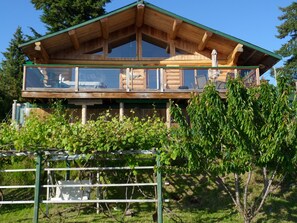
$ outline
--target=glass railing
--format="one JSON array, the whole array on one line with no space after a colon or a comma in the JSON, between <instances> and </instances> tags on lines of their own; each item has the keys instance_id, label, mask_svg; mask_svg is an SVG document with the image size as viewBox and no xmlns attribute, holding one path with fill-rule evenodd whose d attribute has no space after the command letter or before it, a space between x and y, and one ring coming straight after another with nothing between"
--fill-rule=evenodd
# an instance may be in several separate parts
<instances>
[{"instance_id":1,"label":"glass railing","mask_svg":"<svg viewBox=\"0 0 297 223\"><path fill-rule=\"evenodd\" d=\"M237 67L233 68L219 67L214 68L210 67L153 67L113 68L107 67L103 68L93 67L71 67L63 66L59 67L47 66L37 66L25 66L24 84L23 91L46 91L46 89L55 89L55 91L129 91L139 91L148 92L165 91L169 92L182 91L202 91L207 83L212 82L218 90L222 91L226 90L226 82L231 78L241 77L246 87L250 87L259 83L259 72L256 67Z\"/></svg>"},{"instance_id":2,"label":"glass railing","mask_svg":"<svg viewBox=\"0 0 297 223\"><path fill-rule=\"evenodd\" d=\"M74 88L74 86L70 85L64 83L64 81L69 82L75 82L75 68L57 67L26 67L25 83L24 84L26 90L38 88L42 89L45 88Z\"/></svg>"},{"instance_id":3,"label":"glass railing","mask_svg":"<svg viewBox=\"0 0 297 223\"><path fill-rule=\"evenodd\" d=\"M124 70L118 69L108 69L100 68L102 69L96 68L80 68L78 74L78 85L79 89L119 89L120 87L120 76L123 75Z\"/></svg>"}]
</instances>

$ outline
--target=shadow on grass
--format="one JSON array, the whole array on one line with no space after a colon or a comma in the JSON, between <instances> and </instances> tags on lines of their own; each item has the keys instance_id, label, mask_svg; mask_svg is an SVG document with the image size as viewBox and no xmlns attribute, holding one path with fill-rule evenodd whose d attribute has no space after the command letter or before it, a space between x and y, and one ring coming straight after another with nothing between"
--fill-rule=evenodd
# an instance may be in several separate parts
<instances>
[{"instance_id":1,"label":"shadow on grass","mask_svg":"<svg viewBox=\"0 0 297 223\"><path fill-rule=\"evenodd\" d=\"M34 200L34 189L11 189L9 190L5 190L4 195L4 201L29 200ZM4 204L6 205L2 205L0 209L0 213L4 214L5 213L9 213L9 212L21 210L25 208L29 208L33 206L33 204Z\"/></svg>"},{"instance_id":2,"label":"shadow on grass","mask_svg":"<svg viewBox=\"0 0 297 223\"><path fill-rule=\"evenodd\" d=\"M289 180L285 181L281 186L279 190L270 196L267 201L262 210L263 214L257 220L257 222L261 223L268 222L297 222L297 205L296 207L297 199L297 191L296 182L293 182Z\"/></svg>"},{"instance_id":3,"label":"shadow on grass","mask_svg":"<svg viewBox=\"0 0 297 223\"><path fill-rule=\"evenodd\" d=\"M171 210L179 210L184 212L195 213L200 215L200 219L195 219L195 222L221 222L225 219L234 219L234 216L237 217L237 211L233 209L233 204L231 199L228 194L225 193L222 188L218 187L201 175L197 176L193 174L189 175L173 175L167 176L166 182L167 180L170 185L166 189L164 196L170 199L170 202L166 206ZM188 222L186 221L175 221L178 222Z\"/></svg>"}]
</instances>

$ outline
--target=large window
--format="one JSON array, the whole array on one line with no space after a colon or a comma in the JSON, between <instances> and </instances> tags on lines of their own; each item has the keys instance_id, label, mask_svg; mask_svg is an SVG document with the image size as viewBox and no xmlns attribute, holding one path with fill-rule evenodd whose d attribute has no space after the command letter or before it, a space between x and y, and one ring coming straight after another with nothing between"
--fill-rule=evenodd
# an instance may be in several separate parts
<instances>
[{"instance_id":1,"label":"large window","mask_svg":"<svg viewBox=\"0 0 297 223\"><path fill-rule=\"evenodd\" d=\"M113 58L135 58L137 57L136 53L136 49L137 45L136 42L135 37L134 37L126 41L129 41L124 43L122 42L117 44L109 45L109 49L110 51L108 55L108 57Z\"/></svg>"},{"instance_id":2,"label":"large window","mask_svg":"<svg viewBox=\"0 0 297 223\"><path fill-rule=\"evenodd\" d=\"M108 57L111 58L137 58L137 44L136 37L134 36L130 36L130 37L122 39L119 41L109 43L108 48ZM168 46L168 44L160 41L155 40L152 38L148 38L150 37L143 36L142 43L142 53L141 57L146 58L166 58L170 57ZM98 51L94 52L94 54L99 55L103 55L103 49L99 49Z\"/></svg>"},{"instance_id":3,"label":"large window","mask_svg":"<svg viewBox=\"0 0 297 223\"><path fill-rule=\"evenodd\" d=\"M147 58L166 58L170 56L170 54L166 52L166 46L163 44L156 45L156 43L152 43L148 41L144 40L142 42L142 57Z\"/></svg>"}]
</instances>

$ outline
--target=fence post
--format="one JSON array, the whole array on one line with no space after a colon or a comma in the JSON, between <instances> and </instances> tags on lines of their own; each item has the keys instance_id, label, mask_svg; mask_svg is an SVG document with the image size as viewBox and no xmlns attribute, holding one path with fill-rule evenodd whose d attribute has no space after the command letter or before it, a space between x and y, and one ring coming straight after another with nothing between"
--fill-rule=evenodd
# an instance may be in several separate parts
<instances>
[{"instance_id":1,"label":"fence post","mask_svg":"<svg viewBox=\"0 0 297 223\"><path fill-rule=\"evenodd\" d=\"M157 151L157 196L158 202L157 200L158 205L157 210L157 222L159 223L163 223L163 207L162 190L162 181L161 168L160 153L161 152Z\"/></svg>"},{"instance_id":2,"label":"fence post","mask_svg":"<svg viewBox=\"0 0 297 223\"><path fill-rule=\"evenodd\" d=\"M42 155L39 151L37 154L36 161L36 169L35 186L34 203L34 214L33 223L38 223L39 213L40 195L41 184L40 183L41 176L42 162Z\"/></svg>"},{"instance_id":3,"label":"fence post","mask_svg":"<svg viewBox=\"0 0 297 223\"><path fill-rule=\"evenodd\" d=\"M66 173L65 178L66 182L68 180L70 180L70 170L67 170ZM66 162L66 167L69 168L71 167L69 160L68 161L68 157L67 155Z\"/></svg>"},{"instance_id":4,"label":"fence post","mask_svg":"<svg viewBox=\"0 0 297 223\"><path fill-rule=\"evenodd\" d=\"M17 100L13 100L12 109L12 121L16 121L16 116L17 104Z\"/></svg>"}]
</instances>

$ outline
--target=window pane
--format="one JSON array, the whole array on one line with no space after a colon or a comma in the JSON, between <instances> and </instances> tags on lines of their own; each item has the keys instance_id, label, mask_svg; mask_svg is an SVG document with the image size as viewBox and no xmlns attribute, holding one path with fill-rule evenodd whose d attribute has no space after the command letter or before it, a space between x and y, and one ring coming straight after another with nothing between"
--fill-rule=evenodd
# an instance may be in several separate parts
<instances>
[{"instance_id":1,"label":"window pane","mask_svg":"<svg viewBox=\"0 0 297 223\"><path fill-rule=\"evenodd\" d=\"M184 86L186 86L190 89L193 89L195 85L195 74L194 70L184 70Z\"/></svg>"},{"instance_id":2,"label":"window pane","mask_svg":"<svg viewBox=\"0 0 297 223\"><path fill-rule=\"evenodd\" d=\"M203 89L207 83L208 81L208 70L206 69L204 70L197 70L197 75L196 80L197 84L196 82L197 87L195 88L199 89Z\"/></svg>"},{"instance_id":3,"label":"window pane","mask_svg":"<svg viewBox=\"0 0 297 223\"><path fill-rule=\"evenodd\" d=\"M148 42L143 40L142 43L142 56L145 57L149 57L162 58L166 57L166 58L170 56L166 51L166 49L161 47Z\"/></svg>"},{"instance_id":4,"label":"window pane","mask_svg":"<svg viewBox=\"0 0 297 223\"><path fill-rule=\"evenodd\" d=\"M131 41L122 45L114 47L113 49L111 46L111 51L108 56L111 58L136 58L136 40L132 40L134 41Z\"/></svg>"},{"instance_id":5,"label":"window pane","mask_svg":"<svg viewBox=\"0 0 297 223\"><path fill-rule=\"evenodd\" d=\"M150 89L157 89L157 70L147 70L147 88Z\"/></svg>"}]
</instances>

